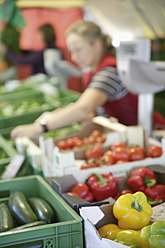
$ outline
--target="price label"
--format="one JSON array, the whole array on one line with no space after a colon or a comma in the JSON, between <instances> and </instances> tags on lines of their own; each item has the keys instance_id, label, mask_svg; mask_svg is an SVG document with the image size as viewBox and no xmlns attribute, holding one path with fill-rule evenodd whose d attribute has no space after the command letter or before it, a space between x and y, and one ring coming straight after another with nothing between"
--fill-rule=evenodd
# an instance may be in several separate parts
<instances>
[{"instance_id":1,"label":"price label","mask_svg":"<svg viewBox=\"0 0 165 248\"><path fill-rule=\"evenodd\" d=\"M21 154L16 154L8 165L3 174L2 175L2 179L9 179L15 177L18 172L20 169L25 159L25 156Z\"/></svg>"}]
</instances>

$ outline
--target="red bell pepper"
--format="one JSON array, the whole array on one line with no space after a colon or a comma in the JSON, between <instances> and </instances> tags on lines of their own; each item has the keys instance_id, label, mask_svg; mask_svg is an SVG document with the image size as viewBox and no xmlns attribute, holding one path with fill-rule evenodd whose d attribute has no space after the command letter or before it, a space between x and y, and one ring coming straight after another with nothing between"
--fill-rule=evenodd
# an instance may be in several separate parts
<instances>
[{"instance_id":1,"label":"red bell pepper","mask_svg":"<svg viewBox=\"0 0 165 248\"><path fill-rule=\"evenodd\" d=\"M141 191L144 192L147 187L151 187L155 185L157 183L157 179L155 177L154 173L150 168L142 167L137 169L136 169L131 172L129 177L127 181L128 186L135 192L137 191Z\"/></svg>"},{"instance_id":2,"label":"red bell pepper","mask_svg":"<svg viewBox=\"0 0 165 248\"><path fill-rule=\"evenodd\" d=\"M96 201L101 201L109 197L111 197L115 196L118 192L119 189L117 177L116 179L112 174L113 173L104 174L92 173L92 174L87 180L87 184L89 187L94 196Z\"/></svg>"},{"instance_id":3,"label":"red bell pepper","mask_svg":"<svg viewBox=\"0 0 165 248\"><path fill-rule=\"evenodd\" d=\"M87 201L92 203L94 199L94 197L92 193L90 192L89 187L84 183L79 183L81 182L74 184L69 190L67 193L73 195L73 196L76 195L74 196L78 195L79 197L80 198L81 198Z\"/></svg>"},{"instance_id":4,"label":"red bell pepper","mask_svg":"<svg viewBox=\"0 0 165 248\"><path fill-rule=\"evenodd\" d=\"M159 184L156 185L150 188L146 188L144 193L145 193L148 199L148 202L152 205L161 204L159 203L165 202L165 185Z\"/></svg>"}]
</instances>

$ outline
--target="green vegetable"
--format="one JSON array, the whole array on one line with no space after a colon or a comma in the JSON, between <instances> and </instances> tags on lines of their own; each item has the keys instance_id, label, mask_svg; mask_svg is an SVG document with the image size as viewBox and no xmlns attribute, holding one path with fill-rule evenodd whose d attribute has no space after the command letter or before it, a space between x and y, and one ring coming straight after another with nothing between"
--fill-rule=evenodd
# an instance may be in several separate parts
<instances>
[{"instance_id":1,"label":"green vegetable","mask_svg":"<svg viewBox=\"0 0 165 248\"><path fill-rule=\"evenodd\" d=\"M32 197L28 199L28 201L31 207L36 215L39 221L40 220L45 221L47 223L51 223L55 221L56 217L55 212L48 202L41 198L37 197Z\"/></svg>"},{"instance_id":2,"label":"green vegetable","mask_svg":"<svg viewBox=\"0 0 165 248\"><path fill-rule=\"evenodd\" d=\"M17 231L29 228L38 226L47 224L43 221L36 221L31 223L30 223L19 226L10 230L10 231L14 232L12 231Z\"/></svg>"},{"instance_id":3,"label":"green vegetable","mask_svg":"<svg viewBox=\"0 0 165 248\"><path fill-rule=\"evenodd\" d=\"M5 203L1 203L0 206L0 232L8 231L9 230L13 228L14 226L14 222L11 214L9 210L9 209Z\"/></svg>"},{"instance_id":4,"label":"green vegetable","mask_svg":"<svg viewBox=\"0 0 165 248\"><path fill-rule=\"evenodd\" d=\"M9 198L9 208L12 214L19 224L25 224L37 221L37 218L35 214L29 204L23 192L16 191L12 193ZM21 185L20 186L21 188Z\"/></svg>"},{"instance_id":5,"label":"green vegetable","mask_svg":"<svg viewBox=\"0 0 165 248\"><path fill-rule=\"evenodd\" d=\"M165 248L165 221L157 221L150 225L142 228L142 229L140 233L141 245L142 248Z\"/></svg>"}]
</instances>

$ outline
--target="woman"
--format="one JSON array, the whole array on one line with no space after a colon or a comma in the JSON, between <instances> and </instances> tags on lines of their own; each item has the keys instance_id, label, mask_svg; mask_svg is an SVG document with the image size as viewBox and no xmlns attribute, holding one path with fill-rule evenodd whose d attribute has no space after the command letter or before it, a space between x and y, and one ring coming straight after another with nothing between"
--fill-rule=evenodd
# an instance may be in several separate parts
<instances>
[{"instance_id":1,"label":"woman","mask_svg":"<svg viewBox=\"0 0 165 248\"><path fill-rule=\"evenodd\" d=\"M13 63L13 64L26 65L31 65L32 67L32 75L39 73L42 73L47 74L47 73L44 66L44 51L48 48L52 48L55 50L58 57L59 58L63 57L62 56L60 49L57 48L55 44L56 42L56 37L54 29L52 25L50 24L45 24L41 26L40 25L39 30L40 34L43 41L45 45L44 49L36 51L33 51L27 52L23 54L16 54L9 50L7 50L6 55L6 59Z\"/></svg>"},{"instance_id":2,"label":"woman","mask_svg":"<svg viewBox=\"0 0 165 248\"><path fill-rule=\"evenodd\" d=\"M62 109L58 109L52 112L42 114L33 124L17 127L12 131L11 135L13 139L23 136L27 136L31 138L36 138L44 131L57 129L66 126L70 125L75 122L80 122L88 118L92 114L93 114L98 107L103 107L107 115L115 117L119 120L120 123L127 125L137 125L137 96L130 93L128 91L121 82L116 71L116 61L112 54L113 48L111 44L110 39L107 35L103 34L99 26L94 23L85 21L80 21L75 24L68 30L66 39L68 48L71 53L72 60L82 69L86 72L88 67L88 69L83 78L84 90L79 99L75 102Z\"/></svg>"}]
</instances>

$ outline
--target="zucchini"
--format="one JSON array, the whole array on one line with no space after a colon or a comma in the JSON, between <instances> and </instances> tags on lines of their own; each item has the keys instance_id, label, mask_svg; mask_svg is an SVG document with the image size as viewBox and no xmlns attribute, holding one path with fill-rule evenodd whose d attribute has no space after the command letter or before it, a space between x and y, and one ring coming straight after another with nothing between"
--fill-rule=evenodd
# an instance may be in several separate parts
<instances>
[{"instance_id":1,"label":"zucchini","mask_svg":"<svg viewBox=\"0 0 165 248\"><path fill-rule=\"evenodd\" d=\"M34 222L37 221L37 218L35 214L29 204L23 192L18 191L14 191L9 197L9 208L12 214L19 224L21 225Z\"/></svg>"},{"instance_id":2,"label":"zucchini","mask_svg":"<svg viewBox=\"0 0 165 248\"><path fill-rule=\"evenodd\" d=\"M17 231L29 228L38 226L47 224L43 221L36 221L31 223L30 223L19 226L14 228L10 230L10 232L13 231Z\"/></svg>"},{"instance_id":3,"label":"zucchini","mask_svg":"<svg viewBox=\"0 0 165 248\"><path fill-rule=\"evenodd\" d=\"M0 206L0 232L8 231L9 230L13 228L14 228L14 221L11 214L9 209L5 203L1 203Z\"/></svg>"},{"instance_id":4,"label":"zucchini","mask_svg":"<svg viewBox=\"0 0 165 248\"><path fill-rule=\"evenodd\" d=\"M56 222L55 221L56 217L55 212L54 210L48 202L41 198L37 197L32 197L28 199L28 201L31 207L36 215L39 221L40 220L44 221L49 224L50 223Z\"/></svg>"}]
</instances>

